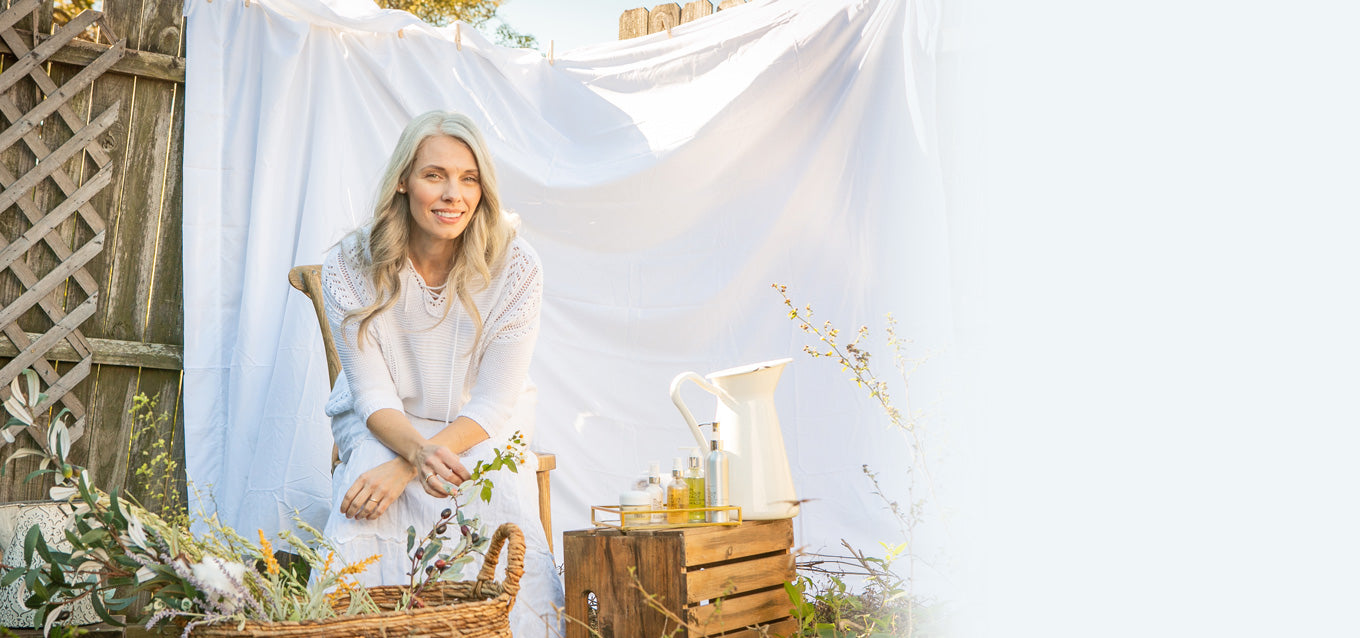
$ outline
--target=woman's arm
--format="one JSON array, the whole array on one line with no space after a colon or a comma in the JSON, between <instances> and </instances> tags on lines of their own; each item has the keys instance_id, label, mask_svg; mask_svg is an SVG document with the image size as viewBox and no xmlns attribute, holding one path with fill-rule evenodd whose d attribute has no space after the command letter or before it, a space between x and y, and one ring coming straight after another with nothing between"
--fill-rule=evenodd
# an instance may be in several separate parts
<instances>
[{"instance_id":1,"label":"woman's arm","mask_svg":"<svg viewBox=\"0 0 1360 638\"><path fill-rule=\"evenodd\" d=\"M358 321L343 322L347 313L372 302L369 292L362 285L363 280L355 265L353 253L358 248L347 240L328 256L322 271L324 303L333 334L337 336L335 345L354 400L353 410L372 428L376 422L383 431L408 431L412 435L418 435L404 412L382 350L380 335L375 324L370 326L360 347ZM371 519L381 516L416 475L415 467L403 456L363 472L348 489L341 503L340 511L350 518ZM455 456L451 460L445 457L447 472L441 475L458 484L468 475ZM448 493L434 491L432 485L426 485L427 491L440 497Z\"/></svg>"},{"instance_id":2,"label":"woman's arm","mask_svg":"<svg viewBox=\"0 0 1360 638\"><path fill-rule=\"evenodd\" d=\"M493 436L499 441L505 436L513 408L522 392L538 331L542 291L542 274L537 255L523 241L515 241L507 255L506 274L507 280L501 294L501 303L494 305L487 321L489 339L478 364L470 401L461 408L459 416L441 431L426 440L407 423L385 418L369 421L370 430L383 442L418 469L427 492L434 494L446 488L445 483L459 484L468 475L456 456Z\"/></svg>"},{"instance_id":3,"label":"woman's arm","mask_svg":"<svg viewBox=\"0 0 1360 638\"><path fill-rule=\"evenodd\" d=\"M489 437L477 423L468 418L460 416L429 440L420 435L403 412L384 408L370 416L367 423L369 429L379 441L398 454L412 471L412 477L418 468L423 488L433 496L446 496L471 475L457 456Z\"/></svg>"}]
</instances>

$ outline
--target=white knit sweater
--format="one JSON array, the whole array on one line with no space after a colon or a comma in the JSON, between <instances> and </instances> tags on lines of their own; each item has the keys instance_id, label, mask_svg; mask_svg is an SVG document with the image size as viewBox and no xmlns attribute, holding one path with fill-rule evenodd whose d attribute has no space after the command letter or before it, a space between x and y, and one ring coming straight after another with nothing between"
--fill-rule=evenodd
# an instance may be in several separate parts
<instances>
[{"instance_id":1,"label":"white knit sweater","mask_svg":"<svg viewBox=\"0 0 1360 638\"><path fill-rule=\"evenodd\" d=\"M501 264L493 269L488 286L471 294L485 325L480 340L474 345L475 325L461 303L447 289L432 293L409 261L401 273L401 289L396 305L371 323L363 345L357 343L359 320L340 328L347 312L373 303L374 289L358 269L360 251L368 249L351 236L330 251L322 268L324 302L344 374L338 379L325 410L330 417L353 409L364 423L378 409L393 408L417 417L447 422L464 415L479 424L497 445L509 436L507 425L517 398L522 391L538 329L542 289L542 272L538 256L523 238L513 239ZM343 456L348 449L342 433L336 435ZM453 304L444 318L444 305Z\"/></svg>"}]
</instances>

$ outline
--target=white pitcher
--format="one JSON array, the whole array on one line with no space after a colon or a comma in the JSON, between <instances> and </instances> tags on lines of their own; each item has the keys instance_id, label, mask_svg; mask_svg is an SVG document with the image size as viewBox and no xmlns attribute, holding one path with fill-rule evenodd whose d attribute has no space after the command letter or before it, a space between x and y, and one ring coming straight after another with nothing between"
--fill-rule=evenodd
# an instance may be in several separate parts
<instances>
[{"instance_id":1,"label":"white pitcher","mask_svg":"<svg viewBox=\"0 0 1360 638\"><path fill-rule=\"evenodd\" d=\"M741 507L743 519L758 520L792 518L799 510L774 402L774 391L783 369L792 358L777 360L732 368L708 374L706 379L693 372L685 372L674 378L669 393L703 450L709 450L708 441L699 429L699 424L678 393L683 382L689 380L718 398L715 421L719 422L723 448L730 454L729 485L729 504Z\"/></svg>"}]
</instances>

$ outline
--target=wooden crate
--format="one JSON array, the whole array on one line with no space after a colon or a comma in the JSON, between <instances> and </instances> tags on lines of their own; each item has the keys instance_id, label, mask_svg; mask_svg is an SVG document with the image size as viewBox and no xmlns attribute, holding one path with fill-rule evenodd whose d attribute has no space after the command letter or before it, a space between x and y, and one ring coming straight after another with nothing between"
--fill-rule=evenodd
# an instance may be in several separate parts
<instances>
[{"instance_id":1,"label":"wooden crate","mask_svg":"<svg viewBox=\"0 0 1360 638\"><path fill-rule=\"evenodd\" d=\"M664 636L746 638L761 635L750 626L767 626L769 637L796 635L797 625L790 615L792 605L782 584L795 578L792 520L750 521L734 527L708 527L662 530L582 530L565 532L563 539L567 614L576 620L568 622L567 638L589 638L593 629L602 638L660 638ZM674 618L683 618L704 633L690 632L680 627ZM649 605L643 591L653 596L654 602L675 616L671 617Z\"/></svg>"}]
</instances>

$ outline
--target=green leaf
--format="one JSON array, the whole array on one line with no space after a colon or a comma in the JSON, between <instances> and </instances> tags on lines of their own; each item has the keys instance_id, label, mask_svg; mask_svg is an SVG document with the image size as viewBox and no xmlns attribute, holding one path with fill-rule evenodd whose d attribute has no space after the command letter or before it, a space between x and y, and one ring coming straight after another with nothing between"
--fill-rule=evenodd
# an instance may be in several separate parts
<instances>
[{"instance_id":1,"label":"green leaf","mask_svg":"<svg viewBox=\"0 0 1360 638\"><path fill-rule=\"evenodd\" d=\"M36 524L29 528L25 538L24 549L25 565L31 565L34 551L38 543L41 539L41 528Z\"/></svg>"},{"instance_id":2,"label":"green leaf","mask_svg":"<svg viewBox=\"0 0 1360 638\"><path fill-rule=\"evenodd\" d=\"M416 531L414 526L410 526L412 527L408 527L407 542L407 550L408 554L414 549L416 537Z\"/></svg>"},{"instance_id":3,"label":"green leaf","mask_svg":"<svg viewBox=\"0 0 1360 638\"><path fill-rule=\"evenodd\" d=\"M125 517L121 511L120 506L119 489L115 487L110 495L111 507L111 511L114 517L115 522L119 524L120 528L126 526L127 522Z\"/></svg>"},{"instance_id":4,"label":"green leaf","mask_svg":"<svg viewBox=\"0 0 1360 638\"><path fill-rule=\"evenodd\" d=\"M5 459L4 463L7 464L16 459L28 456L35 456L44 457L46 456L41 450L29 449L22 449L15 452Z\"/></svg>"},{"instance_id":5,"label":"green leaf","mask_svg":"<svg viewBox=\"0 0 1360 638\"><path fill-rule=\"evenodd\" d=\"M45 468L41 468L32 472L25 477L24 482L26 483L39 476L49 473L55 473L54 469Z\"/></svg>"},{"instance_id":6,"label":"green leaf","mask_svg":"<svg viewBox=\"0 0 1360 638\"><path fill-rule=\"evenodd\" d=\"M505 462L505 466L509 468L513 472L517 473L518 471L517 465L515 463L512 459L507 459Z\"/></svg>"},{"instance_id":7,"label":"green leaf","mask_svg":"<svg viewBox=\"0 0 1360 638\"><path fill-rule=\"evenodd\" d=\"M480 496L482 500L488 503L490 502L492 493L492 486L489 480L488 482L484 483L482 487L480 492Z\"/></svg>"},{"instance_id":8,"label":"green leaf","mask_svg":"<svg viewBox=\"0 0 1360 638\"><path fill-rule=\"evenodd\" d=\"M32 368L27 368L22 372L26 378L28 392L27 396L31 398L39 396L39 391L38 374ZM42 401L38 399L31 404L36 405Z\"/></svg>"},{"instance_id":9,"label":"green leaf","mask_svg":"<svg viewBox=\"0 0 1360 638\"><path fill-rule=\"evenodd\" d=\"M102 599L102 596L94 595L90 597L94 609L97 615L106 623L110 625L120 627L125 626L123 623L113 618L107 609Z\"/></svg>"},{"instance_id":10,"label":"green leaf","mask_svg":"<svg viewBox=\"0 0 1360 638\"><path fill-rule=\"evenodd\" d=\"M26 570L22 568L14 568L5 572L5 574L0 579L0 588L8 587L20 578L24 576L26 572Z\"/></svg>"}]
</instances>

